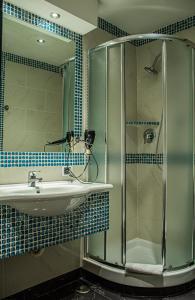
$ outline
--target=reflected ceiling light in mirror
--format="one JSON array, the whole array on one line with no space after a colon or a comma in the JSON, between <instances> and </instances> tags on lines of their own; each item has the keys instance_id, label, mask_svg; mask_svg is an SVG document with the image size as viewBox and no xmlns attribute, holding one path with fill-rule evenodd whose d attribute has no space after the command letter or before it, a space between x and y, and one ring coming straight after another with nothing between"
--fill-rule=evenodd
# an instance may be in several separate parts
<instances>
[{"instance_id":1,"label":"reflected ceiling light in mirror","mask_svg":"<svg viewBox=\"0 0 195 300\"><path fill-rule=\"evenodd\" d=\"M50 15L51 18L55 19L59 19L61 15L60 14L55 12L51 12Z\"/></svg>"},{"instance_id":2,"label":"reflected ceiling light in mirror","mask_svg":"<svg viewBox=\"0 0 195 300\"><path fill-rule=\"evenodd\" d=\"M43 39L39 39L38 38L37 43L42 44L44 44L46 41Z\"/></svg>"}]
</instances>

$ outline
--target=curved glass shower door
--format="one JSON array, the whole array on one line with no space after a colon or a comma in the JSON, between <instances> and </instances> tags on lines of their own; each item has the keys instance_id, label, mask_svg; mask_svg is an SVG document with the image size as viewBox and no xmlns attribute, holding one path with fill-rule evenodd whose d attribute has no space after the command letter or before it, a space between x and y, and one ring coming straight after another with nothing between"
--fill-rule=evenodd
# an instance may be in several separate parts
<instances>
[{"instance_id":1,"label":"curved glass shower door","mask_svg":"<svg viewBox=\"0 0 195 300\"><path fill-rule=\"evenodd\" d=\"M89 127L96 130L96 138L94 146L94 150L99 166L100 171L97 181L102 182L112 182L114 187L110 193L110 209L109 213L111 217L110 222L109 231L105 233L100 233L89 238L88 241L88 255L99 259L108 261L110 263L120 265L122 264L121 234L122 212L123 187L125 183L123 176L123 169L125 164L124 143L125 133L123 132L124 128L124 99L121 93L122 89L123 79L121 75L121 64L123 57L123 47L119 46L92 50L90 52L90 84L89 95L90 99L89 110ZM95 167L92 163L89 168L89 179L92 180Z\"/></svg>"},{"instance_id":2,"label":"curved glass shower door","mask_svg":"<svg viewBox=\"0 0 195 300\"><path fill-rule=\"evenodd\" d=\"M87 255L110 264L122 266L131 271L132 264L142 264L142 269L156 266L161 275L163 270L172 270L182 268L193 263L194 233L194 110L194 49L183 40L168 36L153 37L150 41L147 36L141 41L139 36L134 40L126 43L114 42L90 51L89 127L96 130L96 140L94 149L100 168L98 181L111 183L115 186L110 194L110 227L108 231L89 237L88 242ZM90 165L89 178L93 178L94 164Z\"/></svg>"},{"instance_id":3,"label":"curved glass shower door","mask_svg":"<svg viewBox=\"0 0 195 300\"><path fill-rule=\"evenodd\" d=\"M107 56L106 49L102 49L90 52L89 71L91 75L89 82L90 87L89 96L91 100L89 107L89 117L88 121L90 129L94 129L96 132L96 136L94 144L94 154L98 163L99 167L99 172L97 180L99 182L106 182L105 171L106 173L106 146L105 142L106 134L106 97L106 80L107 68L106 64ZM105 232L101 232L93 235L88 239L88 247L87 252L92 256L104 260L105 258L105 247L104 243L105 239ZM96 166L93 160L89 166L89 180L92 181L96 176Z\"/></svg>"},{"instance_id":4,"label":"curved glass shower door","mask_svg":"<svg viewBox=\"0 0 195 300\"><path fill-rule=\"evenodd\" d=\"M193 235L194 213L194 188L193 167L194 169L193 157L194 125L193 80L192 59L193 61L192 49L183 43L176 41L174 42L164 42L164 48L166 59L165 83L166 95L165 103L164 128L165 150L167 157L167 164L165 173L166 205L166 247L165 266L169 269L176 268L188 265L193 262Z\"/></svg>"},{"instance_id":5,"label":"curved glass shower door","mask_svg":"<svg viewBox=\"0 0 195 300\"><path fill-rule=\"evenodd\" d=\"M129 270L136 267L134 264L158 265L162 265L162 247L163 225L163 166L162 161L163 145L162 120L162 41L154 41L149 43L145 43L141 46L136 48L136 62L133 56L128 55L129 62L127 66L126 75L130 72L129 78L133 73L135 82L131 81L130 87L126 82L126 117L127 121L126 134L126 150L128 158L126 166L126 250L126 266ZM150 141L145 138L148 131L154 134L154 139ZM155 72L151 72L152 68L153 65ZM134 95L131 91L134 90Z\"/></svg>"}]
</instances>

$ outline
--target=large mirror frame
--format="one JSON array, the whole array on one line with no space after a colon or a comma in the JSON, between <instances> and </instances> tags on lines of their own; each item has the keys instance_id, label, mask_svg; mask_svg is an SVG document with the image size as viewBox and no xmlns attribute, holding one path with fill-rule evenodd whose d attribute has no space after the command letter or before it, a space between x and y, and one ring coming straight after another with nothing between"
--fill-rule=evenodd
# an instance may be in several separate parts
<instances>
[{"instance_id":1,"label":"large mirror frame","mask_svg":"<svg viewBox=\"0 0 195 300\"><path fill-rule=\"evenodd\" d=\"M81 136L82 132L82 36L70 30L55 23L49 21L37 15L35 15L27 11L7 2L3 2L3 7L1 15L1 23L2 25L3 14L6 14L19 20L35 26L47 31L55 34L69 39L75 42L75 80L74 103L74 132L75 136ZM66 153L30 152L7 152L3 151L3 138L4 116L4 85L5 77L2 58L1 56L1 78L0 101L0 167L7 167L34 166L64 166L66 158ZM80 164L80 157L79 153L72 153L71 158L71 164ZM41 163L39 162L41 157ZM1 49L2 52L2 46Z\"/></svg>"}]
</instances>

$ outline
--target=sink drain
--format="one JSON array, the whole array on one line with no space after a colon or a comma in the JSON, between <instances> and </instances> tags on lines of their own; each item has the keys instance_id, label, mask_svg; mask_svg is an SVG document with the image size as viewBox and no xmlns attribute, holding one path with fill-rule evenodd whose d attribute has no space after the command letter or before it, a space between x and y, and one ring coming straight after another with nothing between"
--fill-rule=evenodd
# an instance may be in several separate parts
<instances>
[{"instance_id":1,"label":"sink drain","mask_svg":"<svg viewBox=\"0 0 195 300\"><path fill-rule=\"evenodd\" d=\"M79 286L76 290L77 293L80 294L86 294L90 292L90 290L89 286L83 284Z\"/></svg>"}]
</instances>

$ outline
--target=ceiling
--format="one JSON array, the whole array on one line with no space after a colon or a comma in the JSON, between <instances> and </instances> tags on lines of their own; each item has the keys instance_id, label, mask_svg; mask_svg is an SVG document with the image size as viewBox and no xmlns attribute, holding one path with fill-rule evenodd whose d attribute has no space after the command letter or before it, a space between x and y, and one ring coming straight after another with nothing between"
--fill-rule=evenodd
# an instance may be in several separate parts
<instances>
[{"instance_id":1,"label":"ceiling","mask_svg":"<svg viewBox=\"0 0 195 300\"><path fill-rule=\"evenodd\" d=\"M66 7L70 0L9 0L9 2L41 16L51 21L54 21L50 16L51 11L55 11L61 14L61 18L56 20L55 23L61 25L81 34L85 34L95 28L95 25L83 19L80 12L86 11L86 14L98 15L115 25L131 34L140 33L147 33L152 32L160 28L186 18L195 14L195 0L89 0L94 2L98 1L98 12L91 11L84 0L71 0L71 4L74 1L73 5L77 10L77 15L74 15L66 10L64 10L57 5L57 3L61 3ZM97 6L95 6L94 10L97 10ZM81 4L82 6L82 11L81 10ZM56 3L55 5L51 3Z\"/></svg>"},{"instance_id":2,"label":"ceiling","mask_svg":"<svg viewBox=\"0 0 195 300\"><path fill-rule=\"evenodd\" d=\"M147 33L152 32L160 28L165 26L176 22L185 18L189 16L195 15L195 0L98 0L99 4L99 16L105 19L115 25L131 34L140 33Z\"/></svg>"},{"instance_id":3,"label":"ceiling","mask_svg":"<svg viewBox=\"0 0 195 300\"><path fill-rule=\"evenodd\" d=\"M47 0L9 0L8 2L13 4L19 7L31 12L48 20L55 23L81 34L85 34L94 29L95 29L95 25L71 13L66 10L60 8L60 7L48 2ZM58 19L53 19L49 16L51 12L56 12L60 14L62 16ZM81 1L84 1L82 0L74 0L74 1L78 1L81 6ZM72 1L73 0L66 0L68 1ZM64 0L60 1L64 2ZM96 1L98 0L94 0L92 1Z\"/></svg>"},{"instance_id":4,"label":"ceiling","mask_svg":"<svg viewBox=\"0 0 195 300\"><path fill-rule=\"evenodd\" d=\"M13 53L22 56L41 61L58 66L64 63L68 59L74 56L75 50L75 43L67 39L61 38L51 33L46 33L46 31L38 30L38 28L34 27L23 22L19 22L15 19L4 17L3 22L3 51ZM45 43L41 44L37 43L37 39L44 39Z\"/></svg>"}]
</instances>

